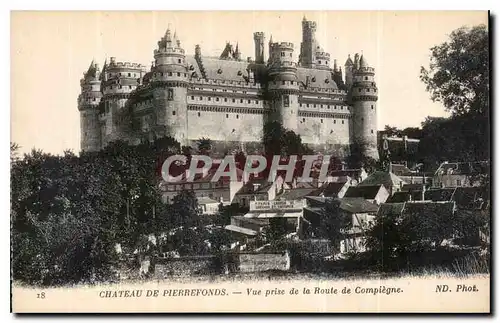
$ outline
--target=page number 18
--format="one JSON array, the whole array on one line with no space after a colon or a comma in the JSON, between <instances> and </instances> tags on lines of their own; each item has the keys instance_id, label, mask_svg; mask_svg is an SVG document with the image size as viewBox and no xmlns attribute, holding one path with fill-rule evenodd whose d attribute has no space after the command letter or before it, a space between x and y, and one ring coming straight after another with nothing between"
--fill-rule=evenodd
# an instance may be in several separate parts
<instances>
[{"instance_id":1,"label":"page number 18","mask_svg":"<svg viewBox=\"0 0 500 323\"><path fill-rule=\"evenodd\" d=\"M37 293L37 298L40 299L45 299L46 295L45 296L45 292L40 292L42 293Z\"/></svg>"}]
</instances>

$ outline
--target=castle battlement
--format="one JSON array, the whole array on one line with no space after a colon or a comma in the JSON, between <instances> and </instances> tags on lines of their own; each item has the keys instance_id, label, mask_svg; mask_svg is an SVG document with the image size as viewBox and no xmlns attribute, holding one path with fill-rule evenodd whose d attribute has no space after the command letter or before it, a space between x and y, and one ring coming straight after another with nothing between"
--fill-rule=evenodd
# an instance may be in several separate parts
<instances>
[{"instance_id":1,"label":"castle battlement","mask_svg":"<svg viewBox=\"0 0 500 323\"><path fill-rule=\"evenodd\" d=\"M271 44L273 49L286 49L293 50L294 48L294 44L289 42L275 42Z\"/></svg>"},{"instance_id":2,"label":"castle battlement","mask_svg":"<svg viewBox=\"0 0 500 323\"><path fill-rule=\"evenodd\" d=\"M154 55L163 54L168 54L181 55L185 55L185 50L181 48L167 47L168 48L155 49L154 51Z\"/></svg>"},{"instance_id":3,"label":"castle battlement","mask_svg":"<svg viewBox=\"0 0 500 323\"><path fill-rule=\"evenodd\" d=\"M206 85L227 86L233 86L245 88L259 89L261 87L259 84L255 84L244 81L224 80L220 80L210 79L206 80L202 78L198 78L194 80L193 80L192 84L195 85Z\"/></svg>"}]
</instances>

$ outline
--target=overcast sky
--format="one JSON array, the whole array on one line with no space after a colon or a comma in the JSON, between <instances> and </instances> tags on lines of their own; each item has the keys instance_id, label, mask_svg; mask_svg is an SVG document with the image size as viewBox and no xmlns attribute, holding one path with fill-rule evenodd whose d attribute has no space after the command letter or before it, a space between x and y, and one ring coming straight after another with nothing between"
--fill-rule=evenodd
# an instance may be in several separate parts
<instances>
[{"instance_id":1,"label":"overcast sky","mask_svg":"<svg viewBox=\"0 0 500 323\"><path fill-rule=\"evenodd\" d=\"M274 41L286 41L295 43L295 55L297 59L301 40L301 21L304 15L318 24L317 38L324 49L334 58L343 66L348 54L363 53L369 64L375 68L379 94L378 128L383 129L386 124L400 127L419 126L426 116L447 116L440 104L432 102L419 78L420 65L428 66L431 47L446 41L452 31L460 27L487 23L487 12L475 11L439 12L435 11L389 12L362 11L282 12L193 12L14 12L11 17L11 140L20 144L25 152L34 147L53 153L61 153L64 149L80 150L80 128L77 98L80 91L79 81L93 58L102 66L105 58L113 56L119 61L131 61L150 66L157 43L169 25L176 31L187 54L192 55L196 44L200 44L203 55L218 56L227 41L238 43L243 57L254 56L253 31L264 31L267 42L271 33Z\"/></svg>"}]
</instances>

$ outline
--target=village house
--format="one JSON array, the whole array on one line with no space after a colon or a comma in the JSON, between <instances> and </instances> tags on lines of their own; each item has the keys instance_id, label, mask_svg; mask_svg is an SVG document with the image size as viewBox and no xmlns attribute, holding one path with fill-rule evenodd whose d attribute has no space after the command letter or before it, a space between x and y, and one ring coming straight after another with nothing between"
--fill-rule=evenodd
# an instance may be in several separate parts
<instances>
[{"instance_id":1,"label":"village house","mask_svg":"<svg viewBox=\"0 0 500 323\"><path fill-rule=\"evenodd\" d=\"M241 187L235 195L233 201L232 199L232 204L236 204L244 208L248 208L251 201L268 201L273 200L282 192L284 184L284 180L282 176L277 175L274 181L269 181L267 177L265 178L255 178L251 179Z\"/></svg>"},{"instance_id":2,"label":"village house","mask_svg":"<svg viewBox=\"0 0 500 323\"><path fill-rule=\"evenodd\" d=\"M341 254L352 252L361 252L365 251L365 247L364 243L367 231L374 222L379 206L362 198L344 198L336 199L340 203L339 207L340 211L340 216L345 216L349 218L349 227L341 230L346 234L346 239L343 240L339 246ZM304 218L307 222L304 224L304 228L313 238L319 234L318 229L321 225L321 219L324 215L324 207L327 202L332 200L332 198L318 197L307 197L307 205L304 209Z\"/></svg>"},{"instance_id":3,"label":"village house","mask_svg":"<svg viewBox=\"0 0 500 323\"><path fill-rule=\"evenodd\" d=\"M244 184L241 170L237 169L237 180L232 180L227 176L223 176L216 182L212 181L217 169L218 165L214 164L207 172L205 175L197 173L191 181L185 173L179 181L170 183L163 181L160 184L160 189L162 192L162 199L164 203L169 204L173 203L173 199L181 190L192 190L197 198L209 198L206 200L201 201L207 201L208 204L212 204L208 199L215 201L224 205L229 205L233 201L234 197Z\"/></svg>"},{"instance_id":4,"label":"village house","mask_svg":"<svg viewBox=\"0 0 500 323\"><path fill-rule=\"evenodd\" d=\"M432 181L432 186L437 188L458 187L477 186L481 185L480 176L489 174L490 171L489 166L489 162L485 161L479 162L461 162L453 163L445 162L441 164L434 174Z\"/></svg>"},{"instance_id":5,"label":"village house","mask_svg":"<svg viewBox=\"0 0 500 323\"><path fill-rule=\"evenodd\" d=\"M354 186L349 187L343 197L350 198L359 197L363 198L372 203L380 204L386 202L386 201L390 195L389 191L385 187L385 186L380 184L378 185Z\"/></svg>"},{"instance_id":6,"label":"village house","mask_svg":"<svg viewBox=\"0 0 500 323\"><path fill-rule=\"evenodd\" d=\"M361 187L366 186L382 185L388 190L390 195L401 190L405 184L409 184L390 171L376 171L372 173L364 180L357 186Z\"/></svg>"}]
</instances>

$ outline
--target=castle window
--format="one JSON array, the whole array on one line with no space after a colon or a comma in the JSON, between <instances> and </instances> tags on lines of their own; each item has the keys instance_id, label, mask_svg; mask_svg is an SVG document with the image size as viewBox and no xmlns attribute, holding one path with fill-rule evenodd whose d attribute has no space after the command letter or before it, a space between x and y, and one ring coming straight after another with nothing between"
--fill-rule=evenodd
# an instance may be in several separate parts
<instances>
[{"instance_id":1,"label":"castle window","mask_svg":"<svg viewBox=\"0 0 500 323\"><path fill-rule=\"evenodd\" d=\"M336 120L334 118L333 122L334 120L334 124L336 124Z\"/></svg>"},{"instance_id":2,"label":"castle window","mask_svg":"<svg viewBox=\"0 0 500 323\"><path fill-rule=\"evenodd\" d=\"M229 116L230 115L226 114L226 118L229 118Z\"/></svg>"},{"instance_id":3,"label":"castle window","mask_svg":"<svg viewBox=\"0 0 500 323\"><path fill-rule=\"evenodd\" d=\"M168 76L172 76L172 72L170 72L169 71Z\"/></svg>"},{"instance_id":4,"label":"castle window","mask_svg":"<svg viewBox=\"0 0 500 323\"><path fill-rule=\"evenodd\" d=\"M235 101L234 97L232 100L233 104Z\"/></svg>"},{"instance_id":5,"label":"castle window","mask_svg":"<svg viewBox=\"0 0 500 323\"><path fill-rule=\"evenodd\" d=\"M316 108L316 104L314 104L313 107Z\"/></svg>"},{"instance_id":6,"label":"castle window","mask_svg":"<svg viewBox=\"0 0 500 323\"><path fill-rule=\"evenodd\" d=\"M195 99L194 96L191 96L191 99L194 100Z\"/></svg>"},{"instance_id":7,"label":"castle window","mask_svg":"<svg viewBox=\"0 0 500 323\"><path fill-rule=\"evenodd\" d=\"M368 87L367 92L370 92L370 89Z\"/></svg>"},{"instance_id":8,"label":"castle window","mask_svg":"<svg viewBox=\"0 0 500 323\"><path fill-rule=\"evenodd\" d=\"M119 88L122 89L122 85L119 85Z\"/></svg>"},{"instance_id":9,"label":"castle window","mask_svg":"<svg viewBox=\"0 0 500 323\"><path fill-rule=\"evenodd\" d=\"M177 72L177 76L180 77L180 72Z\"/></svg>"},{"instance_id":10,"label":"castle window","mask_svg":"<svg viewBox=\"0 0 500 323\"><path fill-rule=\"evenodd\" d=\"M321 64L321 60L320 61L319 59L318 64Z\"/></svg>"},{"instance_id":11,"label":"castle window","mask_svg":"<svg viewBox=\"0 0 500 323\"><path fill-rule=\"evenodd\" d=\"M305 122L305 118L304 117L302 121Z\"/></svg>"},{"instance_id":12,"label":"castle window","mask_svg":"<svg viewBox=\"0 0 500 323\"><path fill-rule=\"evenodd\" d=\"M372 90L375 92L378 90L374 89Z\"/></svg>"},{"instance_id":13,"label":"castle window","mask_svg":"<svg viewBox=\"0 0 500 323\"><path fill-rule=\"evenodd\" d=\"M258 100L255 100L255 104L258 104Z\"/></svg>"},{"instance_id":14,"label":"castle window","mask_svg":"<svg viewBox=\"0 0 500 323\"><path fill-rule=\"evenodd\" d=\"M219 97L217 97L216 99L217 103L219 101Z\"/></svg>"},{"instance_id":15,"label":"castle window","mask_svg":"<svg viewBox=\"0 0 500 323\"><path fill-rule=\"evenodd\" d=\"M176 111L172 111L172 115L176 115Z\"/></svg>"},{"instance_id":16,"label":"castle window","mask_svg":"<svg viewBox=\"0 0 500 323\"><path fill-rule=\"evenodd\" d=\"M118 73L118 76L121 76L121 73Z\"/></svg>"},{"instance_id":17,"label":"castle window","mask_svg":"<svg viewBox=\"0 0 500 323\"><path fill-rule=\"evenodd\" d=\"M203 98L204 97L200 96L200 100L203 100Z\"/></svg>"},{"instance_id":18,"label":"castle window","mask_svg":"<svg viewBox=\"0 0 500 323\"><path fill-rule=\"evenodd\" d=\"M341 110L343 110L343 106L341 106Z\"/></svg>"},{"instance_id":19,"label":"castle window","mask_svg":"<svg viewBox=\"0 0 500 323\"><path fill-rule=\"evenodd\" d=\"M184 77L187 77L187 73L184 73Z\"/></svg>"},{"instance_id":20,"label":"castle window","mask_svg":"<svg viewBox=\"0 0 500 323\"><path fill-rule=\"evenodd\" d=\"M299 106L302 107L302 103L300 103Z\"/></svg>"},{"instance_id":21,"label":"castle window","mask_svg":"<svg viewBox=\"0 0 500 323\"><path fill-rule=\"evenodd\" d=\"M286 83L283 79L282 84L283 85L287 84Z\"/></svg>"},{"instance_id":22,"label":"castle window","mask_svg":"<svg viewBox=\"0 0 500 323\"><path fill-rule=\"evenodd\" d=\"M359 87L358 92L361 92L361 88L360 89Z\"/></svg>"},{"instance_id":23,"label":"castle window","mask_svg":"<svg viewBox=\"0 0 500 323\"><path fill-rule=\"evenodd\" d=\"M223 89L223 92L227 92L227 90L225 89Z\"/></svg>"},{"instance_id":24,"label":"castle window","mask_svg":"<svg viewBox=\"0 0 500 323\"><path fill-rule=\"evenodd\" d=\"M211 97L208 97L208 101L211 101Z\"/></svg>"},{"instance_id":25,"label":"castle window","mask_svg":"<svg viewBox=\"0 0 500 323\"><path fill-rule=\"evenodd\" d=\"M96 101L96 98L93 98L93 101Z\"/></svg>"},{"instance_id":26,"label":"castle window","mask_svg":"<svg viewBox=\"0 0 500 323\"><path fill-rule=\"evenodd\" d=\"M342 120L342 124L344 124L344 120Z\"/></svg>"},{"instance_id":27,"label":"castle window","mask_svg":"<svg viewBox=\"0 0 500 323\"><path fill-rule=\"evenodd\" d=\"M285 56L285 52L281 52L281 56L284 57Z\"/></svg>"},{"instance_id":28,"label":"castle window","mask_svg":"<svg viewBox=\"0 0 500 323\"><path fill-rule=\"evenodd\" d=\"M239 119L239 115L236 115L236 119Z\"/></svg>"},{"instance_id":29,"label":"castle window","mask_svg":"<svg viewBox=\"0 0 500 323\"><path fill-rule=\"evenodd\" d=\"M290 57L292 57L292 53L290 53Z\"/></svg>"},{"instance_id":30,"label":"castle window","mask_svg":"<svg viewBox=\"0 0 500 323\"><path fill-rule=\"evenodd\" d=\"M212 89L214 92L218 90L214 89L216 88Z\"/></svg>"},{"instance_id":31,"label":"castle window","mask_svg":"<svg viewBox=\"0 0 500 323\"><path fill-rule=\"evenodd\" d=\"M330 109L330 107L332 106L328 105L328 109Z\"/></svg>"},{"instance_id":32,"label":"castle window","mask_svg":"<svg viewBox=\"0 0 500 323\"><path fill-rule=\"evenodd\" d=\"M224 98L224 102L227 102L227 98Z\"/></svg>"},{"instance_id":33,"label":"castle window","mask_svg":"<svg viewBox=\"0 0 500 323\"><path fill-rule=\"evenodd\" d=\"M182 61L181 59L178 59L178 60L179 65Z\"/></svg>"},{"instance_id":34,"label":"castle window","mask_svg":"<svg viewBox=\"0 0 500 323\"><path fill-rule=\"evenodd\" d=\"M199 113L198 111L198 117L202 116L201 115L200 111Z\"/></svg>"},{"instance_id":35,"label":"castle window","mask_svg":"<svg viewBox=\"0 0 500 323\"><path fill-rule=\"evenodd\" d=\"M128 77L131 77L131 73L128 73Z\"/></svg>"},{"instance_id":36,"label":"castle window","mask_svg":"<svg viewBox=\"0 0 500 323\"><path fill-rule=\"evenodd\" d=\"M373 129L372 131L371 129L371 133L374 133Z\"/></svg>"},{"instance_id":37,"label":"castle window","mask_svg":"<svg viewBox=\"0 0 500 323\"><path fill-rule=\"evenodd\" d=\"M323 123L323 119L320 119L321 123Z\"/></svg>"},{"instance_id":38,"label":"castle window","mask_svg":"<svg viewBox=\"0 0 500 323\"><path fill-rule=\"evenodd\" d=\"M168 98L167 96L168 101L173 101L173 89L168 89Z\"/></svg>"},{"instance_id":39,"label":"castle window","mask_svg":"<svg viewBox=\"0 0 500 323\"><path fill-rule=\"evenodd\" d=\"M240 99L240 103L243 103L243 99Z\"/></svg>"},{"instance_id":40,"label":"castle window","mask_svg":"<svg viewBox=\"0 0 500 323\"><path fill-rule=\"evenodd\" d=\"M309 104L306 104L306 107L309 107Z\"/></svg>"},{"instance_id":41,"label":"castle window","mask_svg":"<svg viewBox=\"0 0 500 323\"><path fill-rule=\"evenodd\" d=\"M372 104L371 107L372 111L374 108L374 106Z\"/></svg>"}]
</instances>

